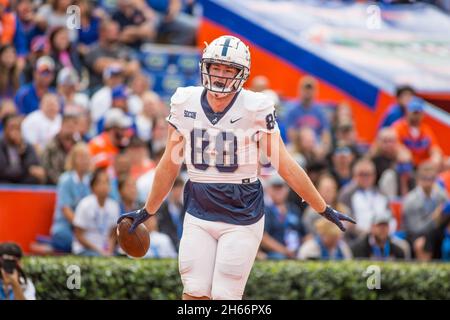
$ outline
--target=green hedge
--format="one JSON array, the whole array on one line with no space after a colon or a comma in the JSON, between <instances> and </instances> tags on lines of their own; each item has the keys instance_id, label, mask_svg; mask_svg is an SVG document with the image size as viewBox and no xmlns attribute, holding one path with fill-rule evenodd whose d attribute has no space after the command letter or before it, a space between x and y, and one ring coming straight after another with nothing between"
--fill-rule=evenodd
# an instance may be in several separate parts
<instances>
[{"instance_id":1,"label":"green hedge","mask_svg":"<svg viewBox=\"0 0 450 320\"><path fill-rule=\"evenodd\" d=\"M388 263L361 261L341 262L315 262L285 261L279 262L266 261L255 263L245 291L245 299L281 299L285 300L298 299L450 299L450 264ZM181 283L176 260L133 260L126 258L90 258L68 257L54 258L30 257L24 260L24 268L35 284L38 299L179 299L181 295ZM369 265L378 265L381 271L381 289L368 290L367 285L367 277L364 272ZM67 289L67 268L71 265L79 266L81 273L81 288L72 290Z\"/></svg>"}]
</instances>

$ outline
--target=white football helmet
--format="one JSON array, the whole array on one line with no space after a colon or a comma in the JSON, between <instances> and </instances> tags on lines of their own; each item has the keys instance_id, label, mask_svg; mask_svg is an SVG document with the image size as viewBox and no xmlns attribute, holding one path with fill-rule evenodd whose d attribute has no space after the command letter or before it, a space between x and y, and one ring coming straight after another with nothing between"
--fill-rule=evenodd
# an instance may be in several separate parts
<instances>
[{"instance_id":1,"label":"white football helmet","mask_svg":"<svg viewBox=\"0 0 450 320\"><path fill-rule=\"evenodd\" d=\"M217 97L221 96L225 96L231 93L237 92L242 89L243 85L248 78L250 73L250 54L249 49L239 38L232 36L226 35L218 38L211 42L211 44L206 44L200 63L200 68L202 85L208 90L214 92ZM218 86L212 83L209 68L212 63L231 66L240 70L234 78L213 76L213 77L226 79L224 86Z\"/></svg>"}]
</instances>

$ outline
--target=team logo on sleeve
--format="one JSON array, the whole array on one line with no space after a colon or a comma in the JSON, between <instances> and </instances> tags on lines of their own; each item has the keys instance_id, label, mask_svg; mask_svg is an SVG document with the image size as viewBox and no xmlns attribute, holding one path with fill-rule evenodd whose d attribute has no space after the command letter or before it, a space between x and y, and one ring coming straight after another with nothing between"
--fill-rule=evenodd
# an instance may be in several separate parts
<instances>
[{"instance_id":1,"label":"team logo on sleeve","mask_svg":"<svg viewBox=\"0 0 450 320\"><path fill-rule=\"evenodd\" d=\"M184 117L193 118L191 119L196 119L196 112L188 111L189 110L184 110Z\"/></svg>"}]
</instances>

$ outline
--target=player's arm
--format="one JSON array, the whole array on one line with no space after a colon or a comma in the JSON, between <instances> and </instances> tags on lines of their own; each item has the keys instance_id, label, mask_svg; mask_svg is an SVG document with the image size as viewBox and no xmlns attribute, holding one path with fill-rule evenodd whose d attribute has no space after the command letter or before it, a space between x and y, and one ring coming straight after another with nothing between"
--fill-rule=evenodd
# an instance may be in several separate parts
<instances>
[{"instance_id":1,"label":"player's arm","mask_svg":"<svg viewBox=\"0 0 450 320\"><path fill-rule=\"evenodd\" d=\"M165 198L170 191L177 176L178 176L182 163L182 154L184 146L184 138L173 126L169 125L168 132L168 138L166 147L163 155L155 170L154 182L152 186L152 189L148 196L144 208L123 215L119 218L118 223L124 218L129 217L133 219L133 223L130 229L130 233L136 228L138 224L142 223L147 220L150 216L155 215Z\"/></svg>"},{"instance_id":2,"label":"player's arm","mask_svg":"<svg viewBox=\"0 0 450 320\"><path fill-rule=\"evenodd\" d=\"M341 221L342 220L348 221L355 223L353 219L335 210L328 206L306 173L297 163L288 152L278 132L269 133L261 132L261 137L260 144L265 155L269 159L280 175L297 194L303 199L317 212L334 223L343 231L346 231Z\"/></svg>"}]
</instances>

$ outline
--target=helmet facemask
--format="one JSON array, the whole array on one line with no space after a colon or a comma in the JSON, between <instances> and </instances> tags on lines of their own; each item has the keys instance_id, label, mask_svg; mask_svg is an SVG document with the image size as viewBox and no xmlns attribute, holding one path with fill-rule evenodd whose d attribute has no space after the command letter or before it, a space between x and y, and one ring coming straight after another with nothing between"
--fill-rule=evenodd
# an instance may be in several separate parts
<instances>
[{"instance_id":1,"label":"helmet facemask","mask_svg":"<svg viewBox=\"0 0 450 320\"><path fill-rule=\"evenodd\" d=\"M208 90L213 92L216 97L224 97L230 94L235 93L242 89L243 85L247 79L249 74L248 68L244 66L215 59L202 59L200 64L201 76L202 85ZM220 64L232 67L238 69L238 73L233 77L220 76L216 75L211 75L209 71L211 64ZM220 83L216 81L215 83L212 82L212 78L221 79L225 79L224 83Z\"/></svg>"}]
</instances>

